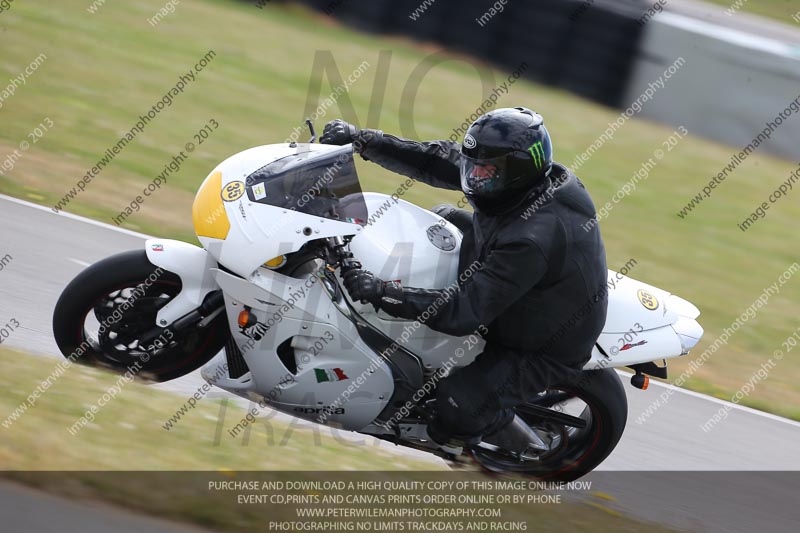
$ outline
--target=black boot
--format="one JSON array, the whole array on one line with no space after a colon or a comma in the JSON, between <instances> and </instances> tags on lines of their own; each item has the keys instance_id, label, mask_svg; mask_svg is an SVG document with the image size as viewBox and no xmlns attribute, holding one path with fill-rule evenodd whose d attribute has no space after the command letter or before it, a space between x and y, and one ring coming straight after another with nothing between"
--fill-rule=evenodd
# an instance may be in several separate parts
<instances>
[{"instance_id":1,"label":"black boot","mask_svg":"<svg viewBox=\"0 0 800 533\"><path fill-rule=\"evenodd\" d=\"M515 415L513 409L508 408L497 412L493 420L488 426L481 429L471 428L473 430L468 434L460 433L451 429L443 423L439 417L435 417L433 421L429 424L426 431L431 439L438 444L443 445L449 445L454 447L463 446L471 447L480 443L482 439L482 435L493 434L513 422Z\"/></svg>"},{"instance_id":2,"label":"black boot","mask_svg":"<svg viewBox=\"0 0 800 533\"><path fill-rule=\"evenodd\" d=\"M435 422L428 425L426 432L432 441L442 446L447 446L455 448L465 446L469 447L476 445L481 441L481 437L479 435L475 436L458 435L444 429L438 424Z\"/></svg>"}]
</instances>

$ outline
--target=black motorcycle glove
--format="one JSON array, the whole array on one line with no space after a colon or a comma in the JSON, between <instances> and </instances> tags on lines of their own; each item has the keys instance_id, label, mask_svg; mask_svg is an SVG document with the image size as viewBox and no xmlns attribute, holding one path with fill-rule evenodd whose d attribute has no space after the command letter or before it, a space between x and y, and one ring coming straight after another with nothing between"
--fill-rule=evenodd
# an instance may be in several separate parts
<instances>
[{"instance_id":1,"label":"black motorcycle glove","mask_svg":"<svg viewBox=\"0 0 800 533\"><path fill-rule=\"evenodd\" d=\"M361 130L359 128L340 119L336 119L326 124L323 131L323 134L320 139L320 143L342 146L353 142Z\"/></svg>"},{"instance_id":2,"label":"black motorcycle glove","mask_svg":"<svg viewBox=\"0 0 800 533\"><path fill-rule=\"evenodd\" d=\"M400 283L395 281L385 282L377 277L371 272L360 269L348 270L344 275L344 285L352 300L364 303L372 303L376 308L380 307L381 303L394 304L402 304L404 296L402 287Z\"/></svg>"},{"instance_id":3,"label":"black motorcycle glove","mask_svg":"<svg viewBox=\"0 0 800 533\"><path fill-rule=\"evenodd\" d=\"M355 151L360 153L366 148L368 144L374 140L379 140L383 134L380 130L367 129L363 130L340 119L336 119L326 124L320 139L321 144L337 145L341 146L352 143Z\"/></svg>"}]
</instances>

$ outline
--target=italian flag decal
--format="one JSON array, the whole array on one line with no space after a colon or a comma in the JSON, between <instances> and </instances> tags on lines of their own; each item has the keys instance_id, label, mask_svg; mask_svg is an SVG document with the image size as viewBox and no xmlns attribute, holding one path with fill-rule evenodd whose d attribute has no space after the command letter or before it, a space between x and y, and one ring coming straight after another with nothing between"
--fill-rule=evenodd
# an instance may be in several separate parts
<instances>
[{"instance_id":1,"label":"italian flag decal","mask_svg":"<svg viewBox=\"0 0 800 533\"><path fill-rule=\"evenodd\" d=\"M346 375L341 368L335 368L331 369L315 369L316 379L318 383L324 382L328 382L339 381L349 379Z\"/></svg>"}]
</instances>

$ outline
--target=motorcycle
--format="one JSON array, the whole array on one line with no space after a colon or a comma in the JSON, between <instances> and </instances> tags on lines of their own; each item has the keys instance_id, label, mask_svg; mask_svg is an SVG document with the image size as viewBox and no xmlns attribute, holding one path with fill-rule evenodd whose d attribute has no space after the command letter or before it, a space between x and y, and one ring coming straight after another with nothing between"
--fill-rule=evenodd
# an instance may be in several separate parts
<instances>
[{"instance_id":1,"label":"motorcycle","mask_svg":"<svg viewBox=\"0 0 800 533\"><path fill-rule=\"evenodd\" d=\"M167 239L147 239L144 249L117 254L91 265L66 286L54 310L53 327L58 348L69 359L123 373L135 365L139 376L158 382L175 379L202 367L201 374L213 386L294 416L429 452L457 463L469 457L489 471L518 473L556 480L574 480L595 468L612 452L624 432L628 401L616 368L632 368L632 385L645 389L650 376L666 378L666 360L687 354L703 336L698 309L687 300L610 270L608 319L579 380L545 390L514 410L537 436L524 453L514 453L485 442L436 444L425 431L435 412L435 385L445 374L470 363L483 349L482 330L466 337L454 337L428 329L422 322L397 319L347 297L340 279L345 270L362 266L385 279L401 279L404 285L441 289L455 286L466 273L458 270L461 230L443 218L398 197L362 191L351 148L316 144L312 125L311 142L260 146L240 152L219 164L201 184L192 208L194 227L202 247Z\"/></svg>"}]
</instances>

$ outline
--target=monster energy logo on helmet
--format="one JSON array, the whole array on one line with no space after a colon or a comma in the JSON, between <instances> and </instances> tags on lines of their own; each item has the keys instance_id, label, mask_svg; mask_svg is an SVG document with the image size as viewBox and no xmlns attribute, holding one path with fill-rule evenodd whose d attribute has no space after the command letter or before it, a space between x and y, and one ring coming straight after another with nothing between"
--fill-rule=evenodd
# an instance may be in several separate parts
<instances>
[{"instance_id":1,"label":"monster energy logo on helmet","mask_svg":"<svg viewBox=\"0 0 800 533\"><path fill-rule=\"evenodd\" d=\"M538 171L541 171L544 165L545 159L545 155L541 141L538 141L528 148L528 150L531 154Z\"/></svg>"}]
</instances>

